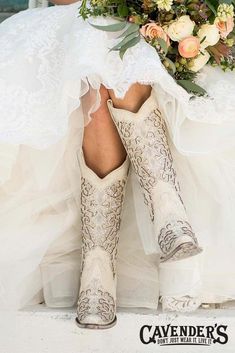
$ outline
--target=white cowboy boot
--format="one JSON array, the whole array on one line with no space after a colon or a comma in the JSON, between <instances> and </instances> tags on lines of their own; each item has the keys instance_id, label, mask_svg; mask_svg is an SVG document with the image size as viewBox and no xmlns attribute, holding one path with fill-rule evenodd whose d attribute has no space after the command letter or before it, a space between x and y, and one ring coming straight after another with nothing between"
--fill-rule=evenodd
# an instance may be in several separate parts
<instances>
[{"instance_id":1,"label":"white cowboy boot","mask_svg":"<svg viewBox=\"0 0 235 353\"><path fill-rule=\"evenodd\" d=\"M129 157L142 189L146 205L148 206L150 217L153 223L161 257L160 261L171 261L186 258L200 253L202 250L198 245L196 237L188 220L183 202L180 195L180 190L178 182L176 178L176 172L173 166L173 158L168 143L166 126L163 118L159 110L152 90L151 96L146 100L137 113L133 113L127 110L114 108L111 98L107 102L109 110Z\"/></svg>"},{"instance_id":2,"label":"white cowboy boot","mask_svg":"<svg viewBox=\"0 0 235 353\"><path fill-rule=\"evenodd\" d=\"M121 219L121 214L130 163L128 155L122 165L111 172L103 178L101 178L87 166L84 158L83 149L78 157L81 170L81 213L82 235L82 260L81 267L80 288L78 301L76 322L79 327L103 329L111 327L115 325L117 320L116 315L116 287L117 283L116 272L116 265L117 247L119 239L119 231Z\"/></svg>"}]
</instances>

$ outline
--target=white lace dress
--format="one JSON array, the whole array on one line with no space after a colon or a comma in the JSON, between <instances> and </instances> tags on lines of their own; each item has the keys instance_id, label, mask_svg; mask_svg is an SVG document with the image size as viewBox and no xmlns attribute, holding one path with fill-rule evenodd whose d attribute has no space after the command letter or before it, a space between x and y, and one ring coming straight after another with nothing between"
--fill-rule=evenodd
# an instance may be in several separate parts
<instances>
[{"instance_id":1,"label":"white lace dress","mask_svg":"<svg viewBox=\"0 0 235 353\"><path fill-rule=\"evenodd\" d=\"M69 5L25 10L6 20L0 26L0 249L0 307L17 308L43 300L43 290L48 302L76 293L79 281L79 269L81 257L80 206L80 172L76 154L81 147L84 127L91 120L90 113L98 107L100 101L99 90L101 83L114 90L118 97L122 97L133 82L150 83L156 91L159 106L167 122L183 197L191 223L204 250L202 254L186 260L160 265L153 232L138 182L132 169L128 180L121 227L118 254L118 283L117 294L119 306L157 308L160 296L165 299L165 307L181 310L192 310L201 302L220 302L235 298L235 221L235 77L234 73L222 73L218 68L204 67L197 81L209 92L209 98L197 98L190 100L190 96L169 76L161 64L157 54L144 40L127 51L122 62L117 52L108 51L117 42L116 35L97 30L78 16L79 2ZM101 24L112 23L112 19L96 18L91 21Z\"/></svg>"}]
</instances>

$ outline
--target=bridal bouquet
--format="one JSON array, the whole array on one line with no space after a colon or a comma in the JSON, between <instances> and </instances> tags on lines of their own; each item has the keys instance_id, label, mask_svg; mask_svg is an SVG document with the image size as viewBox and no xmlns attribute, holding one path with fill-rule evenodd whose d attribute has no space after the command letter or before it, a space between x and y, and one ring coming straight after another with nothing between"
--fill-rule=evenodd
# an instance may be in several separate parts
<instances>
[{"instance_id":1,"label":"bridal bouquet","mask_svg":"<svg viewBox=\"0 0 235 353\"><path fill-rule=\"evenodd\" d=\"M124 30L119 37L120 42L110 50L119 51L121 59L129 48L137 44L140 40L141 36L152 46L156 49L164 66L179 84L189 92L200 95L206 94L204 89L195 84L194 80L202 67L208 63L214 66L219 66L224 70L233 70L235 67L235 55L234 8L235 0L90 0L88 5L87 0L83 0L79 11L81 16L86 19L92 16L111 16L119 21L112 25L104 26L92 25L98 29L113 32Z\"/></svg>"}]
</instances>

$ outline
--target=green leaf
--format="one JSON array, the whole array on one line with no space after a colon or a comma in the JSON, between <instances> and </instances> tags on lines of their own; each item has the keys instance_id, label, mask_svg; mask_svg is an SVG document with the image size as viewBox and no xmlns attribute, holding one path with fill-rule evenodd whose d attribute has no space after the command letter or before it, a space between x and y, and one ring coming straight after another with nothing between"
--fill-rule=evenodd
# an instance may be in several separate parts
<instances>
[{"instance_id":1,"label":"green leaf","mask_svg":"<svg viewBox=\"0 0 235 353\"><path fill-rule=\"evenodd\" d=\"M200 42L201 45L204 41L205 41L206 37L205 35Z\"/></svg>"},{"instance_id":2,"label":"green leaf","mask_svg":"<svg viewBox=\"0 0 235 353\"><path fill-rule=\"evenodd\" d=\"M120 50L119 54L121 58L122 59L127 49L129 49L131 47L135 46L140 40L140 36L136 37L135 37L129 41L120 48Z\"/></svg>"},{"instance_id":3,"label":"green leaf","mask_svg":"<svg viewBox=\"0 0 235 353\"><path fill-rule=\"evenodd\" d=\"M205 0L205 2L207 5L211 10L216 17L217 15L217 11L215 7L210 0Z\"/></svg>"},{"instance_id":4,"label":"green leaf","mask_svg":"<svg viewBox=\"0 0 235 353\"><path fill-rule=\"evenodd\" d=\"M140 26L136 24L130 24L126 30L119 36L117 38L125 37L126 36L134 32L140 31L139 30Z\"/></svg>"},{"instance_id":5,"label":"green leaf","mask_svg":"<svg viewBox=\"0 0 235 353\"><path fill-rule=\"evenodd\" d=\"M193 82L188 80L177 80L176 82L188 92L197 94L204 95L207 93L206 90L201 87Z\"/></svg>"},{"instance_id":6,"label":"green leaf","mask_svg":"<svg viewBox=\"0 0 235 353\"><path fill-rule=\"evenodd\" d=\"M211 14L208 19L209 22L212 26L214 24L215 18L216 16L213 14Z\"/></svg>"},{"instance_id":7,"label":"green leaf","mask_svg":"<svg viewBox=\"0 0 235 353\"><path fill-rule=\"evenodd\" d=\"M140 36L136 36L138 37L135 37L129 41L120 48L120 50L127 49L136 45L140 40Z\"/></svg>"},{"instance_id":8,"label":"green leaf","mask_svg":"<svg viewBox=\"0 0 235 353\"><path fill-rule=\"evenodd\" d=\"M118 10L118 14L120 17L124 17L128 16L129 12L129 11L128 7L124 4L120 4L118 7L117 12Z\"/></svg>"},{"instance_id":9,"label":"green leaf","mask_svg":"<svg viewBox=\"0 0 235 353\"><path fill-rule=\"evenodd\" d=\"M158 38L156 39L160 46L164 52L165 56L166 55L168 51L168 47L166 42L165 40L161 38Z\"/></svg>"},{"instance_id":10,"label":"green leaf","mask_svg":"<svg viewBox=\"0 0 235 353\"><path fill-rule=\"evenodd\" d=\"M127 26L127 22L125 21L123 21L115 24L103 26L97 25L93 25L95 24L90 23L90 25L99 30L107 31L108 32L115 32L119 31L123 29Z\"/></svg>"},{"instance_id":11,"label":"green leaf","mask_svg":"<svg viewBox=\"0 0 235 353\"><path fill-rule=\"evenodd\" d=\"M109 50L111 51L120 50L122 46L123 46L129 42L134 38L139 36L139 33L138 32L134 32L132 33L127 36L119 43Z\"/></svg>"},{"instance_id":12,"label":"green leaf","mask_svg":"<svg viewBox=\"0 0 235 353\"><path fill-rule=\"evenodd\" d=\"M120 50L119 53L121 59L123 59L123 57L126 51L127 51L127 47L126 49Z\"/></svg>"}]
</instances>

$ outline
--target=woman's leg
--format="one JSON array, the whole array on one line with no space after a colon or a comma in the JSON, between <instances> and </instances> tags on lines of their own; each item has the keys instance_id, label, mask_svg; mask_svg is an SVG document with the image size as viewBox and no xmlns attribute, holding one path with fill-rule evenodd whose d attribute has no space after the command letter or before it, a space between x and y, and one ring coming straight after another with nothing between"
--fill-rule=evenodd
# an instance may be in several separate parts
<instances>
[{"instance_id":1,"label":"woman's leg","mask_svg":"<svg viewBox=\"0 0 235 353\"><path fill-rule=\"evenodd\" d=\"M134 83L129 89L123 99L117 99L113 91L114 90L109 90L109 94L115 108L124 109L132 112L135 113L139 110L142 105L149 97L151 93L152 87L149 85L143 85L138 83Z\"/></svg>"},{"instance_id":2,"label":"woman's leg","mask_svg":"<svg viewBox=\"0 0 235 353\"><path fill-rule=\"evenodd\" d=\"M202 250L198 245L197 239L187 218L184 205L180 193L180 189L175 170L172 156L168 142L167 130L165 122L159 109L154 91L151 92L151 87L137 83L133 85L127 93L123 100L117 99L112 91L109 92L112 99L108 100L108 106L121 138L141 186L145 202L148 208L151 220L155 229L157 245L161 254L161 261L171 261L186 258L200 253Z\"/></svg>"},{"instance_id":3,"label":"woman's leg","mask_svg":"<svg viewBox=\"0 0 235 353\"><path fill-rule=\"evenodd\" d=\"M79 159L81 174L81 209L82 243L82 256L80 286L76 321L79 327L94 328L108 328L113 326L117 322L116 313L116 265L117 247L119 239L119 231L121 220L121 214L126 184L129 168L129 159L123 146L117 130L112 120L106 104L109 94L105 88L101 86L101 104L99 109L93 114L92 119L85 128L83 146L82 150L79 154Z\"/></svg>"},{"instance_id":4,"label":"woman's leg","mask_svg":"<svg viewBox=\"0 0 235 353\"><path fill-rule=\"evenodd\" d=\"M84 129L83 150L86 163L98 176L102 178L122 164L126 157L126 152L116 127L110 115L107 105L107 100L110 98L109 93L105 87L101 86L100 92L101 96L101 104L98 110L92 114L92 119Z\"/></svg>"}]
</instances>

